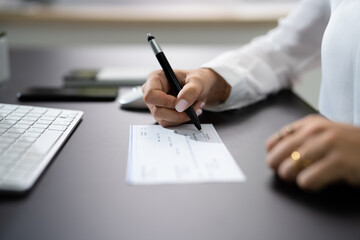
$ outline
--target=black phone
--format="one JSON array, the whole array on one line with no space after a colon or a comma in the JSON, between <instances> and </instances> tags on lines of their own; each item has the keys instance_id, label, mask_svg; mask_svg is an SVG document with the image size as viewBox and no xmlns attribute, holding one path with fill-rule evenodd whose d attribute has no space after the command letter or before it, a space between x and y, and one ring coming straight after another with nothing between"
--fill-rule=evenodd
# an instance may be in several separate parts
<instances>
[{"instance_id":1,"label":"black phone","mask_svg":"<svg viewBox=\"0 0 360 240\"><path fill-rule=\"evenodd\" d=\"M84 87L72 88L36 87L34 88L28 88L21 92L17 93L17 98L21 101L113 101L116 99L118 92L118 88L99 88L95 87L87 88Z\"/></svg>"}]
</instances>

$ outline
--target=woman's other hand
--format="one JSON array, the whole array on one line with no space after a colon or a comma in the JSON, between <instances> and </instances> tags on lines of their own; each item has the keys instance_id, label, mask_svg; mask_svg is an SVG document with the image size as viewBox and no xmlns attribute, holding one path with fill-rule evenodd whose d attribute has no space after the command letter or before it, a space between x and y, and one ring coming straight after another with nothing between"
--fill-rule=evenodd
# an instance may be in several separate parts
<instances>
[{"instance_id":1,"label":"woman's other hand","mask_svg":"<svg viewBox=\"0 0 360 240\"><path fill-rule=\"evenodd\" d=\"M273 135L268 139L267 144L268 155L266 160L269 166L275 170L282 179L289 181L295 181L301 188L309 190L318 190L323 188L329 184L340 181L344 181L352 185L360 185L360 128L350 125L333 122L316 115L311 115L285 127L277 133Z\"/></svg>"}]
</instances>

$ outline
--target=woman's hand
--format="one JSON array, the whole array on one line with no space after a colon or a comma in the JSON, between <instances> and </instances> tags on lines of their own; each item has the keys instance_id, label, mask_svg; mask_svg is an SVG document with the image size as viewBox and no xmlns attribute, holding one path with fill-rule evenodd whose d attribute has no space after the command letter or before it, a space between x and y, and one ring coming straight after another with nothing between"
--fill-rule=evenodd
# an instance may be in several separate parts
<instances>
[{"instance_id":1,"label":"woman's hand","mask_svg":"<svg viewBox=\"0 0 360 240\"><path fill-rule=\"evenodd\" d=\"M344 181L352 185L360 185L360 128L349 125L332 122L320 116L315 115L311 115L284 128L280 131L269 138L267 142L268 155L266 160L269 166L275 170L282 179L290 181L295 181L301 188L311 190L318 190L333 182Z\"/></svg>"},{"instance_id":2,"label":"woman's hand","mask_svg":"<svg viewBox=\"0 0 360 240\"><path fill-rule=\"evenodd\" d=\"M179 70L174 72L183 88L177 96L173 96L171 87L165 76L163 71L157 71L150 73L145 84L142 87L145 102L155 119L161 126L174 126L190 120L184 111L192 104L198 116L200 115L205 104L212 104L225 101L229 95L231 87L227 84L225 80L216 73L210 69L198 69L194 70Z\"/></svg>"}]
</instances>

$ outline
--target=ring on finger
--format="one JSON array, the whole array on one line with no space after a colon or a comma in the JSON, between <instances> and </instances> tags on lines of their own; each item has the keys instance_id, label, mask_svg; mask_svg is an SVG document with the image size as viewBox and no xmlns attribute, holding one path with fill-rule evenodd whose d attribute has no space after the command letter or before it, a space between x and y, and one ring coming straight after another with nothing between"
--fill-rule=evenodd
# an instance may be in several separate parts
<instances>
[{"instance_id":1,"label":"ring on finger","mask_svg":"<svg viewBox=\"0 0 360 240\"><path fill-rule=\"evenodd\" d=\"M301 156L300 152L296 150L291 153L291 157L293 164L295 164L298 168L302 169L307 167L311 164L313 162L308 159L302 159Z\"/></svg>"}]
</instances>

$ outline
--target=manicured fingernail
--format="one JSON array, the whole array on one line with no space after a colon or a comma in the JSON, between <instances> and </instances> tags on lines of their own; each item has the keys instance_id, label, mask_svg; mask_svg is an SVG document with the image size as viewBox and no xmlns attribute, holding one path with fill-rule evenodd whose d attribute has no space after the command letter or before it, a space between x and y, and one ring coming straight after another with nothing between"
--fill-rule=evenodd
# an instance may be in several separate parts
<instances>
[{"instance_id":1,"label":"manicured fingernail","mask_svg":"<svg viewBox=\"0 0 360 240\"><path fill-rule=\"evenodd\" d=\"M200 109L203 109L205 105L205 102L201 102L199 106Z\"/></svg>"},{"instance_id":2,"label":"manicured fingernail","mask_svg":"<svg viewBox=\"0 0 360 240\"><path fill-rule=\"evenodd\" d=\"M177 104L176 104L175 108L178 112L182 112L188 108L188 102L186 100L182 99L181 98Z\"/></svg>"},{"instance_id":3,"label":"manicured fingernail","mask_svg":"<svg viewBox=\"0 0 360 240\"><path fill-rule=\"evenodd\" d=\"M197 109L196 112L197 116L201 115L203 111L201 109Z\"/></svg>"}]
</instances>

